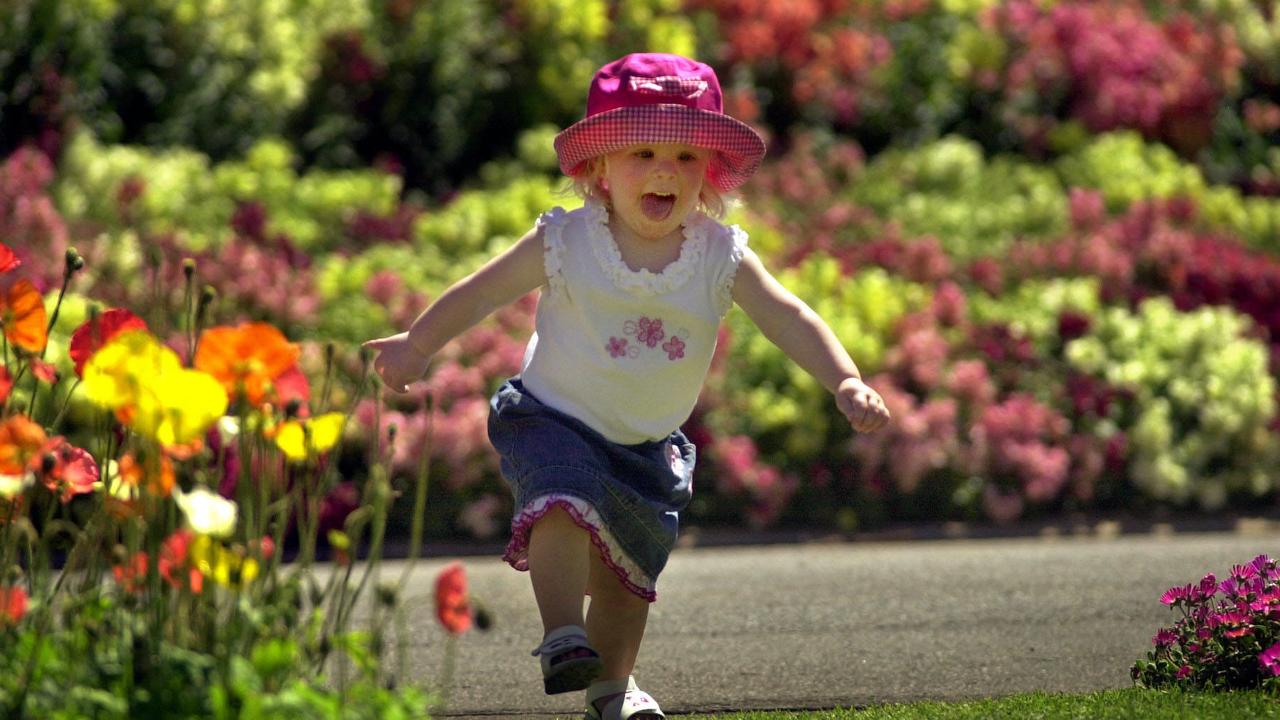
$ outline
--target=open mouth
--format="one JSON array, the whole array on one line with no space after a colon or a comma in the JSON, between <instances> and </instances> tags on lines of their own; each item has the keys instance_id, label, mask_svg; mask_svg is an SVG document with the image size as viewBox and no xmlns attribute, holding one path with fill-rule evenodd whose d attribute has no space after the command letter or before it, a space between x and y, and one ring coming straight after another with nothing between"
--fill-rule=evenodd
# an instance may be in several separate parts
<instances>
[{"instance_id":1,"label":"open mouth","mask_svg":"<svg viewBox=\"0 0 1280 720\"><path fill-rule=\"evenodd\" d=\"M661 221L667 219L673 208L677 198L674 194L656 193L645 193L642 197L641 206L642 210L647 217L655 221Z\"/></svg>"}]
</instances>

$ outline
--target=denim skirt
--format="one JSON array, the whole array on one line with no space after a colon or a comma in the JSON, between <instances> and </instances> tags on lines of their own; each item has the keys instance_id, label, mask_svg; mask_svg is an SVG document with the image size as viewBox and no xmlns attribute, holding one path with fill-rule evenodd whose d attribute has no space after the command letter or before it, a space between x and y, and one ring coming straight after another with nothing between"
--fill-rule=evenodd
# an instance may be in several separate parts
<instances>
[{"instance_id":1,"label":"denim skirt","mask_svg":"<svg viewBox=\"0 0 1280 720\"><path fill-rule=\"evenodd\" d=\"M629 591L652 602L656 597L655 584L677 539L679 514L690 502L696 449L679 429L663 440L630 445L615 444L576 418L543 404L526 390L518 377L502 385L492 398L487 433L501 460L501 471L515 498L511 535L504 559L518 570L527 570L528 541L533 525L552 508L562 508L581 527L588 532L601 557Z\"/></svg>"}]
</instances>

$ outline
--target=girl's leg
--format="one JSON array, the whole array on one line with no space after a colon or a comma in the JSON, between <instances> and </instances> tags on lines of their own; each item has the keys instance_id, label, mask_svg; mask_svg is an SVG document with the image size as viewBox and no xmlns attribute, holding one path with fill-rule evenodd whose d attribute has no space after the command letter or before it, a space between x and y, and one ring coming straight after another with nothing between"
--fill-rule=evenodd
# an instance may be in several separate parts
<instances>
[{"instance_id":1,"label":"girl's leg","mask_svg":"<svg viewBox=\"0 0 1280 720\"><path fill-rule=\"evenodd\" d=\"M590 568L588 585L591 597L586 626L591 644L599 653L604 664L604 671L599 679L603 681L625 679L632 674L647 622L649 602L629 591L603 562L599 549L592 544L590 548Z\"/></svg>"},{"instance_id":2,"label":"girl's leg","mask_svg":"<svg viewBox=\"0 0 1280 720\"><path fill-rule=\"evenodd\" d=\"M583 626L583 602L587 587L591 544L587 532L578 526L563 508L553 507L532 527L528 550L528 561L532 584L544 628L544 634L556 628L568 625Z\"/></svg>"}]
</instances>

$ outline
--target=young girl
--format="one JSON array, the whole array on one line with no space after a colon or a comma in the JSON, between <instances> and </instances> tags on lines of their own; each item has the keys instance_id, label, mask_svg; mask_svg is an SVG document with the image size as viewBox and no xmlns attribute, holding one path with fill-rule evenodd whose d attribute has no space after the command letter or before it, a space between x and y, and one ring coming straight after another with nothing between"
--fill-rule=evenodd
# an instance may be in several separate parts
<instances>
[{"instance_id":1,"label":"young girl","mask_svg":"<svg viewBox=\"0 0 1280 720\"><path fill-rule=\"evenodd\" d=\"M447 290L404 332L364 343L379 352L373 366L390 389L402 392L425 373L430 359L443 345L503 305L541 287L536 323L519 376L506 382L492 398L489 434L517 503L505 560L530 574L545 633L538 649L547 694L587 689L587 718L664 718L659 706L631 678L657 581L675 541L679 514L690 500L695 448L679 429L693 408L711 361L720 320L735 301L774 344L827 387L856 432L876 431L890 419L881 396L860 379L859 370L826 324L766 271L741 230L713 220L724 212L722 195L743 184L759 167L766 145L749 126L723 113L720 86L712 68L681 56L633 53L598 70L589 89L586 117L556 136L559 163L586 201L579 211L550 210L511 248ZM583 598L592 598L584 619Z\"/></svg>"}]
</instances>

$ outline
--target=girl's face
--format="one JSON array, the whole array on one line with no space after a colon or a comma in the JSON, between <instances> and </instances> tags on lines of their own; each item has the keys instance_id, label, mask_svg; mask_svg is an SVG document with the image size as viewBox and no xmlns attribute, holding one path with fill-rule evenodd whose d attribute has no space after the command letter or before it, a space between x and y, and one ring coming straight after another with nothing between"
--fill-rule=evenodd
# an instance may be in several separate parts
<instances>
[{"instance_id":1,"label":"girl's face","mask_svg":"<svg viewBox=\"0 0 1280 720\"><path fill-rule=\"evenodd\" d=\"M682 144L656 143L633 145L606 155L604 176L615 216L628 229L642 239L658 240L676 231L697 205L712 150Z\"/></svg>"}]
</instances>

